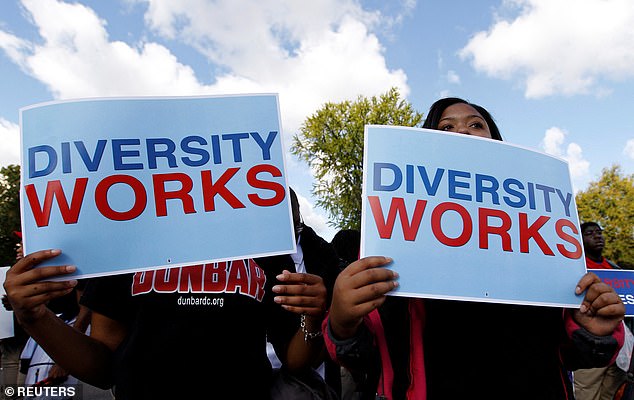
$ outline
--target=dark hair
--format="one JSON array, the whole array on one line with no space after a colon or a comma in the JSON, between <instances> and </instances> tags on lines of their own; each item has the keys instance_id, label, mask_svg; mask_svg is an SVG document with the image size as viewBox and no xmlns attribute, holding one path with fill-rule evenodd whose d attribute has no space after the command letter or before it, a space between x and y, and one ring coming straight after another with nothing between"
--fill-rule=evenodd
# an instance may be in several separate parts
<instances>
[{"instance_id":1,"label":"dark hair","mask_svg":"<svg viewBox=\"0 0 634 400\"><path fill-rule=\"evenodd\" d=\"M479 113L480 113L487 123L488 126L491 133L492 139L502 141L502 137L498 128L491 115L487 110L480 106L466 101L460 98L448 97L439 100L432 104L428 112L428 114L422 127L429 129L437 129L442 115L446 108L455 104L466 104L474 108Z\"/></svg>"},{"instance_id":2,"label":"dark hair","mask_svg":"<svg viewBox=\"0 0 634 400\"><path fill-rule=\"evenodd\" d=\"M592 227L597 227L602 230L601 226L596 222L588 221L590 222L585 222L580 225L580 230L582 234L587 228Z\"/></svg>"},{"instance_id":3,"label":"dark hair","mask_svg":"<svg viewBox=\"0 0 634 400\"><path fill-rule=\"evenodd\" d=\"M358 230L350 229L342 229L332 238L331 244L340 258L348 265L359 258L360 238L360 233Z\"/></svg>"}]
</instances>

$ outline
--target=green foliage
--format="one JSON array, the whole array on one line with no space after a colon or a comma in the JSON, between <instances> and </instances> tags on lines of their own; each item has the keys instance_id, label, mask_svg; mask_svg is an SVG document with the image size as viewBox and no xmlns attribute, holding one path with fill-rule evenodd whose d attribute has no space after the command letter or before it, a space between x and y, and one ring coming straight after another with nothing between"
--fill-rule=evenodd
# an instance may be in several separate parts
<instances>
[{"instance_id":1,"label":"green foliage","mask_svg":"<svg viewBox=\"0 0 634 400\"><path fill-rule=\"evenodd\" d=\"M604 169L598 181L590 183L586 191L581 191L575 196L581 222L587 222L592 221L597 222L602 226L606 243L603 256L619 264L622 268L634 269L634 175L624 175L617 164L609 168Z\"/></svg>"},{"instance_id":2,"label":"green foliage","mask_svg":"<svg viewBox=\"0 0 634 400\"><path fill-rule=\"evenodd\" d=\"M339 103L327 103L319 110L304 121L299 134L294 137L291 151L310 166L316 178L312 191L317 198L317 205L325 209L331 220L330 224L340 229L360 229L364 125L369 124L408 126L422 126L423 114L415 111L409 103L400 97L399 89L393 88L378 97L374 96L370 98L359 96L356 101L346 101Z\"/></svg>"},{"instance_id":3,"label":"green foliage","mask_svg":"<svg viewBox=\"0 0 634 400\"><path fill-rule=\"evenodd\" d=\"M16 165L10 165L0 169L0 266L12 265L15 261L16 249L16 245L20 239L12 232L21 230L20 225L20 208L19 204L20 182L20 167Z\"/></svg>"}]
</instances>

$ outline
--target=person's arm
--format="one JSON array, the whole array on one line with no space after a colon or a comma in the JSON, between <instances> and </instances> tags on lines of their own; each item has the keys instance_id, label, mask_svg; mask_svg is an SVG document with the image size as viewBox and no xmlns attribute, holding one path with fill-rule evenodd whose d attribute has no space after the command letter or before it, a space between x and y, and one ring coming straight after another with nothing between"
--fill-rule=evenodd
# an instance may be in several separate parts
<instances>
[{"instance_id":1,"label":"person's arm","mask_svg":"<svg viewBox=\"0 0 634 400\"><path fill-rule=\"evenodd\" d=\"M8 271L4 285L10 302L21 325L29 334L49 355L58 364L68 372L82 381L104 388L112 386L111 371L112 353L125 336L126 330L123 325L94 313L92 335L89 337L68 325L45 306L49 300L70 293L77 284L76 280L55 282L42 280L61 276L74 272L76 267L68 266L55 266L34 268L39 264L60 254L61 250L42 250L29 255L21 259Z\"/></svg>"},{"instance_id":2,"label":"person's arm","mask_svg":"<svg viewBox=\"0 0 634 400\"><path fill-rule=\"evenodd\" d=\"M80 332L85 333L87 329L91 322L91 317L92 313L89 308L80 303L81 296L83 295L84 289L77 289L76 294L77 302L79 307L79 311L74 323L73 322L73 327Z\"/></svg>"},{"instance_id":3,"label":"person's arm","mask_svg":"<svg viewBox=\"0 0 634 400\"><path fill-rule=\"evenodd\" d=\"M75 292L76 301L78 302L79 311L72 326L80 332L85 333L90 324L91 314L91 310L87 307L81 304L80 303L80 299L83 293L83 289L81 289L77 285ZM56 363L55 363L49 371L47 378L55 382L64 382L70 374L67 371Z\"/></svg>"},{"instance_id":4,"label":"person's arm","mask_svg":"<svg viewBox=\"0 0 634 400\"><path fill-rule=\"evenodd\" d=\"M286 310L303 316L303 324L292 337L286 349L275 349L282 362L289 370L295 370L310 366L317 366L323 359L324 346L320 328L326 309L326 302L327 292L322 278L316 275L304 273L292 273L286 270L276 278L281 282L272 289L276 293L275 302Z\"/></svg>"},{"instance_id":5,"label":"person's arm","mask_svg":"<svg viewBox=\"0 0 634 400\"><path fill-rule=\"evenodd\" d=\"M576 288L576 294L586 292L580 308L575 310L567 309L564 313L564 325L567 339L562 348L562 355L567 368L571 370L582 368L593 368L605 366L614 360L620 348L623 344L624 334L622 321L624 316L625 308L620 298L609 285L605 284L594 273L587 273L579 282Z\"/></svg>"}]
</instances>

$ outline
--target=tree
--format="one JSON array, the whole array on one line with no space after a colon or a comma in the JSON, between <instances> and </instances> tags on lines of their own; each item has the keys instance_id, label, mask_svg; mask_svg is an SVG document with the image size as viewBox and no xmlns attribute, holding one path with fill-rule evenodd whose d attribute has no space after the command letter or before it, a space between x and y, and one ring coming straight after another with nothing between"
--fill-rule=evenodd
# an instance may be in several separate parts
<instances>
[{"instance_id":1,"label":"tree","mask_svg":"<svg viewBox=\"0 0 634 400\"><path fill-rule=\"evenodd\" d=\"M12 265L15 261L16 249L16 245L20 239L13 233L20 230L20 207L19 203L20 187L20 167L17 165L10 165L0 169L0 266Z\"/></svg>"},{"instance_id":2,"label":"tree","mask_svg":"<svg viewBox=\"0 0 634 400\"><path fill-rule=\"evenodd\" d=\"M294 136L291 151L310 166L315 175L316 181L313 185L312 192L317 198L317 205L325 209L331 219L330 224L340 229L360 229L364 125L369 124L408 126L422 126L423 114L415 111L411 105L401 97L397 88L393 88L378 97L374 96L370 98L359 96L356 101L344 101L340 103L327 103L314 114L305 120L300 129L300 134Z\"/></svg>"},{"instance_id":3,"label":"tree","mask_svg":"<svg viewBox=\"0 0 634 400\"><path fill-rule=\"evenodd\" d=\"M606 243L603 255L607 258L612 260L624 268L634 269L634 174L628 176L621 172L620 166L615 165L610 168L604 168L598 181L590 183L587 190L577 193L576 198L580 221L593 221L599 223L603 229Z\"/></svg>"}]
</instances>

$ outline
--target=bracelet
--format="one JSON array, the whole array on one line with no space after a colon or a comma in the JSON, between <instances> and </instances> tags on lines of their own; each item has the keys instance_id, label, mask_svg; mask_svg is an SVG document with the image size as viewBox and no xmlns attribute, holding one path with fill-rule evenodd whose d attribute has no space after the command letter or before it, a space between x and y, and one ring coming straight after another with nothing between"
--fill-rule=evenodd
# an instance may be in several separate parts
<instances>
[{"instance_id":1,"label":"bracelet","mask_svg":"<svg viewBox=\"0 0 634 400\"><path fill-rule=\"evenodd\" d=\"M323 334L321 330L319 330L315 332L309 332L306 328L306 314L302 313L301 316L300 321L300 325L301 329L304 334L304 338L305 342L307 342L315 339L322 336Z\"/></svg>"}]
</instances>

